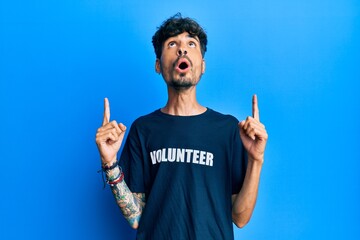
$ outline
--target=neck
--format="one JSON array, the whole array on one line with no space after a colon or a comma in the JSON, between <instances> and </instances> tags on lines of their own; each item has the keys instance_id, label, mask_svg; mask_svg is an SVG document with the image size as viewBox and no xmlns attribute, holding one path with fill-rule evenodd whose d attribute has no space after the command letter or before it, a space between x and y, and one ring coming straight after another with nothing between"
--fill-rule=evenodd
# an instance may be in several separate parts
<instances>
[{"instance_id":1,"label":"neck","mask_svg":"<svg viewBox=\"0 0 360 240\"><path fill-rule=\"evenodd\" d=\"M167 103L165 107L160 110L164 113L166 113L171 115L184 116L189 116L198 115L205 112L206 108L202 106L197 102L196 95L196 88L195 86L188 89L180 91L178 91L170 87L168 87L168 99Z\"/></svg>"}]
</instances>

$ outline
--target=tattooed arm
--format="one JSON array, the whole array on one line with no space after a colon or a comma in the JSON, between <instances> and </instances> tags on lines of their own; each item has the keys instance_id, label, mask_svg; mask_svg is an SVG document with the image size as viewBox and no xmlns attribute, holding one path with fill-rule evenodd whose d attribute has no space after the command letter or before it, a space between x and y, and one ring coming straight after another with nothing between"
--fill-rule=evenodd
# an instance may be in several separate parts
<instances>
[{"instance_id":1,"label":"tattooed arm","mask_svg":"<svg viewBox=\"0 0 360 240\"><path fill-rule=\"evenodd\" d=\"M104 110L103 123L96 133L96 143L98 147L102 162L103 168L108 168L117 162L116 157L122 143L126 129L126 126L121 123L117 123L116 121L110 121L110 105L108 99L104 98ZM137 230L142 212L145 205L145 193L132 193L129 189L124 180L111 187L116 200L124 216L133 228ZM117 166L111 170L106 170L107 179L112 182L119 176L120 168Z\"/></svg>"},{"instance_id":2,"label":"tattooed arm","mask_svg":"<svg viewBox=\"0 0 360 240\"><path fill-rule=\"evenodd\" d=\"M145 206L145 193L132 193L128 187L124 180L111 187L113 193L118 205L122 211L123 215L129 223L132 228L137 229L140 219L143 210ZM110 181L114 180L119 175L120 171L119 166L111 170L106 171L107 179Z\"/></svg>"}]
</instances>

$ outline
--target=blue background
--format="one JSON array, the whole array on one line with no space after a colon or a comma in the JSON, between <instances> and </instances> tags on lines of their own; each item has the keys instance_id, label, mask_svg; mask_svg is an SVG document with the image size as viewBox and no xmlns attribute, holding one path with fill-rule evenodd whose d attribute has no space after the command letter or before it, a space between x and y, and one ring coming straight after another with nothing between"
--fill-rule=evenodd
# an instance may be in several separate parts
<instances>
[{"instance_id":1,"label":"blue background","mask_svg":"<svg viewBox=\"0 0 360 240\"><path fill-rule=\"evenodd\" d=\"M135 235L123 218L108 188L104 190L101 175L96 172L101 165L95 142L95 132L102 122L103 98L108 96L111 106L111 118L130 126L134 119L163 106L166 101L166 88L161 77L154 72L155 57L150 39L162 21L178 12L196 19L207 30L209 42L206 57L207 68L198 88L198 100L204 105L225 113L230 113L241 119L251 114L251 95L258 93L261 120L266 126L269 136L258 201L251 222L243 229L235 229L236 239L360 239L360 151L359 147L360 99L360 2L355 0L253 1L144 1L86 0L40 1L2 0L0 6L0 145L1 171L0 239L133 239Z\"/></svg>"}]
</instances>

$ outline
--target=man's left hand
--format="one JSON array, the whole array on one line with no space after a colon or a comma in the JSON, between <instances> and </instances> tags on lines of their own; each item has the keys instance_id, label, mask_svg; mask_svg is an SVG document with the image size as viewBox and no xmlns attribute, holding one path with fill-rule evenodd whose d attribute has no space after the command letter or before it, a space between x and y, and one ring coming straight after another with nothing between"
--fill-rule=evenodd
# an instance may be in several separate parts
<instances>
[{"instance_id":1,"label":"man's left hand","mask_svg":"<svg viewBox=\"0 0 360 240\"><path fill-rule=\"evenodd\" d=\"M238 125L240 130L240 136L242 141L245 148L248 153L249 160L255 161L263 163L264 159L264 155L266 143L268 138L268 135L265 129L265 127L260 121L258 105L257 96L253 94L252 105L252 117L250 116L247 117L246 120L241 121Z\"/></svg>"}]
</instances>

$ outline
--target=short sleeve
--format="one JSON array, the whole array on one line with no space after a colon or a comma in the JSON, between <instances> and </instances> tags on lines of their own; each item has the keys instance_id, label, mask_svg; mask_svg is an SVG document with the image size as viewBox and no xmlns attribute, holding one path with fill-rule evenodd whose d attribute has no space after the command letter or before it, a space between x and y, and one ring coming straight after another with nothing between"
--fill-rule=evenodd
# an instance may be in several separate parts
<instances>
[{"instance_id":1,"label":"short sleeve","mask_svg":"<svg viewBox=\"0 0 360 240\"><path fill-rule=\"evenodd\" d=\"M242 143L237 125L236 127L233 134L232 151L232 194L236 194L240 191L244 181L246 172L247 162L247 154Z\"/></svg>"},{"instance_id":2,"label":"short sleeve","mask_svg":"<svg viewBox=\"0 0 360 240\"><path fill-rule=\"evenodd\" d=\"M124 178L129 188L132 192L141 193L145 192L143 173L144 172L144 168L142 152L141 148L139 132L134 123L131 127L123 149L121 155L119 164L124 172Z\"/></svg>"}]
</instances>

